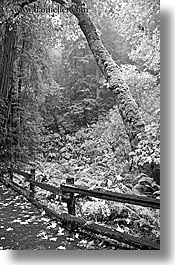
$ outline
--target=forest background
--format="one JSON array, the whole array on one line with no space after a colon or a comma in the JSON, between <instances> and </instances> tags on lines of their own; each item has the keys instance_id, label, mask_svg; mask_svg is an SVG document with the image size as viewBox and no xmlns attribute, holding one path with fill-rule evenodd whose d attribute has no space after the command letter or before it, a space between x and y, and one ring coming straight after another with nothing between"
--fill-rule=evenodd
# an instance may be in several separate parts
<instances>
[{"instance_id":1,"label":"forest background","mask_svg":"<svg viewBox=\"0 0 175 265\"><path fill-rule=\"evenodd\" d=\"M4 1L1 4L2 17L0 21L1 36L0 41L0 70L1 134L0 155L2 164L14 164L27 169L27 164L34 165L37 171L37 180L46 181L55 185L65 180L69 176L74 176L77 185L97 186L117 191L134 194L140 194L159 198L160 190L159 186L160 182L160 5L159 1L122 0L114 1L85 1L88 10L88 14L94 25L97 33L115 64L115 73L119 74L117 88L112 76L106 75L105 63L100 61L94 50L94 45L88 45L91 41L82 29L81 17L67 13L35 12L34 4L57 6L57 1L27 1L22 10L23 1ZM153 222L156 227L148 236L156 240L159 238L159 220L158 215L152 212L150 216L149 225ZM123 99L117 96L120 91L118 87L127 90L122 90L129 98L126 105L121 103ZM139 118L139 126L135 128L134 114ZM113 205L105 205L109 211L112 216ZM141 212L144 224L148 212ZM119 207L120 216L123 216L123 207ZM94 213L94 204L89 213ZM84 207L84 212L89 211L89 207ZM130 218L132 213L127 209ZM145 235L146 229L141 232ZM81 27L77 24L77 18ZM132 114L131 120L128 114Z\"/></svg>"}]
</instances>

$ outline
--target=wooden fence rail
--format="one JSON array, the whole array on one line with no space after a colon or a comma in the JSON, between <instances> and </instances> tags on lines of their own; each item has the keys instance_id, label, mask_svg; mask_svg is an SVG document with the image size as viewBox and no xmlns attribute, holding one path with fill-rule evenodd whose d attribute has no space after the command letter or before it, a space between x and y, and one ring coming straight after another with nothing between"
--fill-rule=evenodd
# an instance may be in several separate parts
<instances>
[{"instance_id":1,"label":"wooden fence rail","mask_svg":"<svg viewBox=\"0 0 175 265\"><path fill-rule=\"evenodd\" d=\"M81 227L85 229L89 229L95 233L104 235L121 242L132 245L136 246L140 246L140 249L153 249L158 250L160 249L160 245L150 242L144 240L124 233L118 232L115 227L111 227L95 224L87 225L85 220L81 218L75 216L75 194L79 194L97 198L105 200L116 201L123 203L138 205L145 207L160 208L160 200L149 198L143 196L139 196L127 194L123 194L115 192L96 190L89 190L88 187L75 186L73 177L66 180L66 184L61 184L59 188L52 185L47 184L35 181L35 170L31 169L30 173L25 172L11 167L8 170L11 183L15 184L19 188L23 188L18 185L14 181L14 173L20 175L24 177L26 181L30 183L30 195L29 199L34 203L45 209L48 214L55 217L65 222L76 224ZM35 186L40 188L61 196L67 203L68 213L67 215L63 214L50 213L51 210L46 207L38 202L34 199L35 191Z\"/></svg>"},{"instance_id":2,"label":"wooden fence rail","mask_svg":"<svg viewBox=\"0 0 175 265\"><path fill-rule=\"evenodd\" d=\"M32 174L30 173L23 172L16 169L10 169L8 170L12 173L9 174L16 173L26 178L26 181L30 182L33 185L39 187L43 189L51 192L57 195L61 195L63 192L72 194L76 193L92 197L94 197L105 200L116 201L118 202L131 204L138 205L145 207L148 207L160 209L160 200L143 196L132 195L130 194L126 194L115 192L107 191L103 191L95 189L93 190L89 190L89 188L85 186L80 186L64 184L61 184L59 188L52 185L41 183L34 180L34 177L32 180ZM72 181L72 178L66 180L67 183L71 183L69 182Z\"/></svg>"},{"instance_id":3,"label":"wooden fence rail","mask_svg":"<svg viewBox=\"0 0 175 265\"><path fill-rule=\"evenodd\" d=\"M120 193L116 192L106 191L102 191L97 189L91 190L88 189L88 187L74 186L67 185L65 184L61 184L60 187L61 191L63 191L71 193L76 193L86 195L92 197L94 197L105 200L116 201L118 202L131 204L143 206L143 207L160 208L160 200L155 199L142 196L133 195Z\"/></svg>"}]
</instances>

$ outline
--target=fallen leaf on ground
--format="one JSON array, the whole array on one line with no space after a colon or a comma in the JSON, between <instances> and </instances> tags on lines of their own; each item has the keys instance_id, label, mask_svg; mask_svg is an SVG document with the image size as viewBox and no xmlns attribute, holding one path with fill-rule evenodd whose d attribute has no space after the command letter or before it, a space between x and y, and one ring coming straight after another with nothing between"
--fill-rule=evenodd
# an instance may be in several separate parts
<instances>
[{"instance_id":1,"label":"fallen leaf on ground","mask_svg":"<svg viewBox=\"0 0 175 265\"><path fill-rule=\"evenodd\" d=\"M60 246L56 249L63 250L67 249L63 246Z\"/></svg>"},{"instance_id":2,"label":"fallen leaf on ground","mask_svg":"<svg viewBox=\"0 0 175 265\"><path fill-rule=\"evenodd\" d=\"M14 228L10 227L5 230L7 231L12 231L13 229Z\"/></svg>"},{"instance_id":3,"label":"fallen leaf on ground","mask_svg":"<svg viewBox=\"0 0 175 265\"><path fill-rule=\"evenodd\" d=\"M57 237L53 237L55 238L51 238L48 240L52 241L56 241L57 239Z\"/></svg>"}]
</instances>

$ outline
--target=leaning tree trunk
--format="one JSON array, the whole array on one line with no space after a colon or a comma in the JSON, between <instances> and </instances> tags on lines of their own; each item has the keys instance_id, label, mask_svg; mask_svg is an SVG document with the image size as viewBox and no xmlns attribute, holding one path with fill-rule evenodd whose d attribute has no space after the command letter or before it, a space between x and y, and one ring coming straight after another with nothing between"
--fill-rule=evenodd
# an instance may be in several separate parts
<instances>
[{"instance_id":1,"label":"leaning tree trunk","mask_svg":"<svg viewBox=\"0 0 175 265\"><path fill-rule=\"evenodd\" d=\"M109 88L113 91L116 99L118 108L124 124L130 143L132 149L135 150L138 145L139 139L141 139L140 135L145 135L145 125L140 113L137 105L129 90L128 85L124 81L122 77L121 71L106 49L103 45L95 27L88 14L88 13L75 12L77 11L71 7L74 6L78 8L83 6L81 0L72 0L73 4L69 9L72 14L78 19L79 25L85 36L87 41L96 61L104 76L109 84ZM14 16L15 18L26 5L36 2L36 0L27 0L22 3L18 12ZM62 7L66 7L67 1L63 0L51 0L61 5Z\"/></svg>"},{"instance_id":2,"label":"leaning tree trunk","mask_svg":"<svg viewBox=\"0 0 175 265\"><path fill-rule=\"evenodd\" d=\"M72 14L78 19L79 25L85 36L87 41L96 61L104 76L109 84L109 87L113 92L116 98L117 105L125 127L130 143L131 147L133 150L137 147L139 140L139 135L145 133L145 125L142 118L137 105L129 90L128 85L124 81L122 77L120 69L102 43L102 42L92 21L87 12L76 12L76 8L81 8L82 4L81 0L72 0L73 5L69 9ZM27 0L20 5L21 9L27 5L36 2L36 0ZM66 7L67 1L63 0L51 0L61 5L62 7ZM20 9L15 15L15 17L20 13ZM74 6L75 8L71 8Z\"/></svg>"},{"instance_id":3,"label":"leaning tree trunk","mask_svg":"<svg viewBox=\"0 0 175 265\"><path fill-rule=\"evenodd\" d=\"M114 95L115 95L118 108L126 129L127 134L129 138L131 147L133 150L137 147L139 139L138 138L139 134L143 134L145 131L145 125L143 121L137 105L129 90L128 85L124 81L122 77L120 69L112 58L111 56L102 43L102 42L93 23L90 18L87 12L76 12L76 9L69 8L70 12L78 19L79 25L85 36L91 50L95 58L97 63L103 74L109 84L109 88L113 91ZM73 3L76 4L77 9L81 6L81 0L72 0ZM63 6L65 2L62 0L53 0Z\"/></svg>"}]
</instances>

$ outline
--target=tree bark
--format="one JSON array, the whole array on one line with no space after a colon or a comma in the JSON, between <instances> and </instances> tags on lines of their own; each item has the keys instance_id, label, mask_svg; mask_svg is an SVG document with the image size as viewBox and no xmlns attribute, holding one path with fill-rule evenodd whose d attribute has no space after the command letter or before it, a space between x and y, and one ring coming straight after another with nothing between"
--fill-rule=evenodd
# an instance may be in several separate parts
<instances>
[{"instance_id":1,"label":"tree bark","mask_svg":"<svg viewBox=\"0 0 175 265\"><path fill-rule=\"evenodd\" d=\"M9 21L6 25L5 30L5 35L3 44L3 48L2 65L0 75L0 98L3 99L7 100L8 98L10 89L13 84L13 70L15 57L16 33L16 25L10 22Z\"/></svg>"},{"instance_id":2,"label":"tree bark","mask_svg":"<svg viewBox=\"0 0 175 265\"><path fill-rule=\"evenodd\" d=\"M69 8L70 12L78 19L79 25L81 29L85 36L91 50L97 63L109 85L110 90L112 91L116 99L117 104L118 108L126 129L127 135L128 135L131 147L133 150L137 147L139 140L139 135L144 134L145 130L145 125L144 123L137 105L129 90L128 85L124 81L122 77L120 69L112 58L111 56L102 43L102 42L92 21L87 12L86 13L80 12L76 12L76 9L72 8ZM76 5L77 9L81 6L81 0L71 0ZM64 6L63 1L57 0L52 0Z\"/></svg>"}]
</instances>

